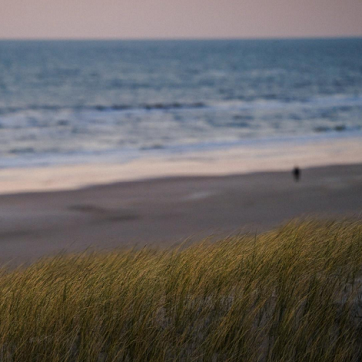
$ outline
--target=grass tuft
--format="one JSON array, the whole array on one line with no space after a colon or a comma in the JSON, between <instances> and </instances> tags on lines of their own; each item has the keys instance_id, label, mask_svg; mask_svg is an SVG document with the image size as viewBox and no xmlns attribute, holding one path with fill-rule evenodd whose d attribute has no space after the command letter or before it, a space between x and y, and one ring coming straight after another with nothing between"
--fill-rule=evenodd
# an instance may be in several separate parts
<instances>
[{"instance_id":1,"label":"grass tuft","mask_svg":"<svg viewBox=\"0 0 362 362\"><path fill-rule=\"evenodd\" d=\"M13 271L2 270L0 276L0 361L7 361L256 361L362 361L362 224L347 222L311 222L293 222L280 229L256 237L246 236L231 237L215 243L205 241L183 250L154 250L150 249L62 256L44 259L27 268Z\"/></svg>"}]
</instances>

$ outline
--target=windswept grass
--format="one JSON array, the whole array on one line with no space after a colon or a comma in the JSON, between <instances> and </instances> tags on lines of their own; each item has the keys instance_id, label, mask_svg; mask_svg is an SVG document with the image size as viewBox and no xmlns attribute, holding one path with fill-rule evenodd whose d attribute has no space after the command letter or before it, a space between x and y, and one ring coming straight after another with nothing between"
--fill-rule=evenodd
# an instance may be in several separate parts
<instances>
[{"instance_id":1,"label":"windswept grass","mask_svg":"<svg viewBox=\"0 0 362 362\"><path fill-rule=\"evenodd\" d=\"M269 361L362 361L362 225L346 222L308 223L292 223L279 230L255 237L249 236L234 237L215 243L203 242L183 250L156 251L149 249L134 251L66 256L43 260L27 268L9 272L3 271L0 277L0 361Z\"/></svg>"}]
</instances>

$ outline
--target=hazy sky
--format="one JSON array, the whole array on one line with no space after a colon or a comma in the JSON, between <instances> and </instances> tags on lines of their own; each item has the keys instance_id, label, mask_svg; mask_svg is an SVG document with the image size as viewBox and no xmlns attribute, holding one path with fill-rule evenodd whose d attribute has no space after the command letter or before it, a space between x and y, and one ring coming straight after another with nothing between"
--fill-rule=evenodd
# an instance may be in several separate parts
<instances>
[{"instance_id":1,"label":"hazy sky","mask_svg":"<svg viewBox=\"0 0 362 362\"><path fill-rule=\"evenodd\" d=\"M362 36L362 0L0 0L0 38L226 38L324 36Z\"/></svg>"}]
</instances>

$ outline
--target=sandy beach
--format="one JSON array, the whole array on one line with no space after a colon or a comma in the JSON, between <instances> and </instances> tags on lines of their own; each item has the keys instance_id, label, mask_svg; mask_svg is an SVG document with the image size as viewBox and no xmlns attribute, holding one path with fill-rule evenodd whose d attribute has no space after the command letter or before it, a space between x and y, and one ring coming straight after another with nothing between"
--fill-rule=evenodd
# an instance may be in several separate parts
<instances>
[{"instance_id":1,"label":"sandy beach","mask_svg":"<svg viewBox=\"0 0 362 362\"><path fill-rule=\"evenodd\" d=\"M170 154L157 153L125 162L112 158L98 162L74 164L64 164L41 167L13 167L0 169L0 194L69 190L79 189L88 186L101 185L118 182L144 180L172 177L214 176L226 176L236 174L246 174L260 172L290 171L296 165L302 168L318 167L349 164L362 164L362 134L358 133L343 137L330 136L324 137L288 138L281 140L269 140L265 139L253 140L234 147L221 147L217 149L208 149L191 152L177 152Z\"/></svg>"},{"instance_id":2,"label":"sandy beach","mask_svg":"<svg viewBox=\"0 0 362 362\"><path fill-rule=\"evenodd\" d=\"M115 248L149 245L169 246L183 241L187 238L194 240L213 235L217 237L242 232L260 233L296 217L313 216L322 218L347 217L362 217L362 164L354 165L332 166L303 169L300 182L294 182L290 171L264 172L223 176L173 177L113 183L71 190L8 194L0 195L0 234L1 262L24 263L46 255L52 255L64 251L69 252L96 249L108 250Z\"/></svg>"}]
</instances>

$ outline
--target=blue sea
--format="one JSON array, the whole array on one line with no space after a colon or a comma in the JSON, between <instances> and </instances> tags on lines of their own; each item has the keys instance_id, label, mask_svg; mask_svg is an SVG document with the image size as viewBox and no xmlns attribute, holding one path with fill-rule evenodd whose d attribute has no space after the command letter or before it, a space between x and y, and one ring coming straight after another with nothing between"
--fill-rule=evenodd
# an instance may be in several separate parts
<instances>
[{"instance_id":1,"label":"blue sea","mask_svg":"<svg viewBox=\"0 0 362 362\"><path fill-rule=\"evenodd\" d=\"M103 161L122 162L154 155L166 155L232 147L253 142L279 142L283 140L335 137L362 136L362 38L345 39L162 41L0 41L0 168L47 166L66 164L80 164Z\"/></svg>"}]
</instances>

